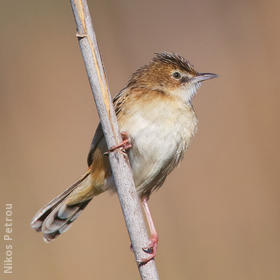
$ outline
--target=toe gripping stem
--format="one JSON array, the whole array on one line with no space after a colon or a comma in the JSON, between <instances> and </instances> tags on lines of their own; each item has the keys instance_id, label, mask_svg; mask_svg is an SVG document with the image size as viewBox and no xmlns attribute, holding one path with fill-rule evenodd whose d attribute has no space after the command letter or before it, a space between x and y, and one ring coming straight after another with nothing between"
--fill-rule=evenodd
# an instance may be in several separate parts
<instances>
[{"instance_id":1,"label":"toe gripping stem","mask_svg":"<svg viewBox=\"0 0 280 280\"><path fill-rule=\"evenodd\" d=\"M115 151L118 150L122 153L126 155L126 153L125 152L132 147L131 140L127 132L121 132L122 142L119 144L110 148L107 152L104 153L105 157L106 156L110 155L108 154Z\"/></svg>"},{"instance_id":2,"label":"toe gripping stem","mask_svg":"<svg viewBox=\"0 0 280 280\"><path fill-rule=\"evenodd\" d=\"M142 201L143 208L146 216L149 227L151 234L150 241L148 247L141 249L146 253L150 255L146 258L142 259L139 265L143 265L147 263L151 260L155 258L157 252L158 242L158 234L155 228L153 220L147 203L147 198L144 198Z\"/></svg>"}]
</instances>

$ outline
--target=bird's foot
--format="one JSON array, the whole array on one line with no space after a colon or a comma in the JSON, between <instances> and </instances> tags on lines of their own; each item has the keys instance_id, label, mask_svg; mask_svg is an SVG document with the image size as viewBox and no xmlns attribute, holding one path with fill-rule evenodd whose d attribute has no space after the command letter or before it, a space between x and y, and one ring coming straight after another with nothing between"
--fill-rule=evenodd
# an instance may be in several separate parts
<instances>
[{"instance_id":1,"label":"bird's foot","mask_svg":"<svg viewBox=\"0 0 280 280\"><path fill-rule=\"evenodd\" d=\"M120 151L121 152L126 155L125 152L132 147L131 139L130 138L127 132L122 132L120 133L123 141L119 144L110 148L107 152L104 153L104 155L109 155L109 153L119 149Z\"/></svg>"},{"instance_id":2,"label":"bird's foot","mask_svg":"<svg viewBox=\"0 0 280 280\"><path fill-rule=\"evenodd\" d=\"M146 253L150 255L150 256L146 258L141 260L140 265L143 265L147 263L153 259L155 258L157 250L158 244L158 234L153 234L150 239L150 242L148 247L141 249Z\"/></svg>"}]
</instances>

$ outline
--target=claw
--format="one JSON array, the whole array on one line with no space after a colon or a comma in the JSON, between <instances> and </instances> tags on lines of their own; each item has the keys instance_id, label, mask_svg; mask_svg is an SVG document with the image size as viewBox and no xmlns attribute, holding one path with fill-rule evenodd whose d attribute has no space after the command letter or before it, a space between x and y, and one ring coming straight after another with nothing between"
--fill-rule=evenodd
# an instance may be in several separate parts
<instances>
[{"instance_id":1,"label":"claw","mask_svg":"<svg viewBox=\"0 0 280 280\"><path fill-rule=\"evenodd\" d=\"M142 201L143 208L146 216L149 227L151 234L150 242L148 247L141 249L146 253L150 255L150 256L141 260L139 264L139 265L143 265L155 258L157 250L158 244L158 235L149 209L147 201L149 199L146 197L144 197Z\"/></svg>"},{"instance_id":2,"label":"claw","mask_svg":"<svg viewBox=\"0 0 280 280\"><path fill-rule=\"evenodd\" d=\"M118 145L111 147L108 151L103 154L107 156L108 156L110 152L112 152L118 149L120 150L120 152L124 153L126 156L125 151L126 151L132 147L131 140L127 132L122 132L120 133L122 137L122 139L123 141Z\"/></svg>"},{"instance_id":3,"label":"claw","mask_svg":"<svg viewBox=\"0 0 280 280\"><path fill-rule=\"evenodd\" d=\"M153 234L151 237L149 246L145 248L142 248L142 250L146 253L150 255L150 256L146 258L141 260L140 265L143 265L147 263L151 260L155 258L157 250L158 244L158 236L157 234Z\"/></svg>"}]
</instances>

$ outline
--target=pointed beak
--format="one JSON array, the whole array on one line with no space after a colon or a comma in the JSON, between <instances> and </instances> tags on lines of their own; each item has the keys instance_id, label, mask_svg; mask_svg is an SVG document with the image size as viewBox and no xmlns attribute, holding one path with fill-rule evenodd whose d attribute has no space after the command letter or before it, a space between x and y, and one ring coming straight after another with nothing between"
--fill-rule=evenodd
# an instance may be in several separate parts
<instances>
[{"instance_id":1,"label":"pointed beak","mask_svg":"<svg viewBox=\"0 0 280 280\"><path fill-rule=\"evenodd\" d=\"M191 81L194 83L200 82L211 79L219 77L218 76L217 74L209 73L198 73L198 75L192 78Z\"/></svg>"}]
</instances>

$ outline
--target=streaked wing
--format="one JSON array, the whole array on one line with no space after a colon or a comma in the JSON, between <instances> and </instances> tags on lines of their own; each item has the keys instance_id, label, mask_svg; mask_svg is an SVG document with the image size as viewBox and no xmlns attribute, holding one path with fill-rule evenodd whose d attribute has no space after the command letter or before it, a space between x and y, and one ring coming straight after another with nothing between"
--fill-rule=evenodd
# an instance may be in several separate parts
<instances>
[{"instance_id":1,"label":"streaked wing","mask_svg":"<svg viewBox=\"0 0 280 280\"><path fill-rule=\"evenodd\" d=\"M96 148L98 145L102 140L104 136L101 124L99 123L90 146L90 149L87 160L88 166L92 165L94 150L95 152ZM116 115L118 116L119 113L123 104L125 101L128 91L125 89L124 89L121 91L114 97L113 102L114 107Z\"/></svg>"},{"instance_id":2,"label":"streaked wing","mask_svg":"<svg viewBox=\"0 0 280 280\"><path fill-rule=\"evenodd\" d=\"M101 123L99 123L94 135L93 139L90 146L90 150L88 154L87 161L89 167L92 164L93 160L93 156L94 152L96 149L98 145L102 140L104 137L103 131L102 128Z\"/></svg>"}]
</instances>

